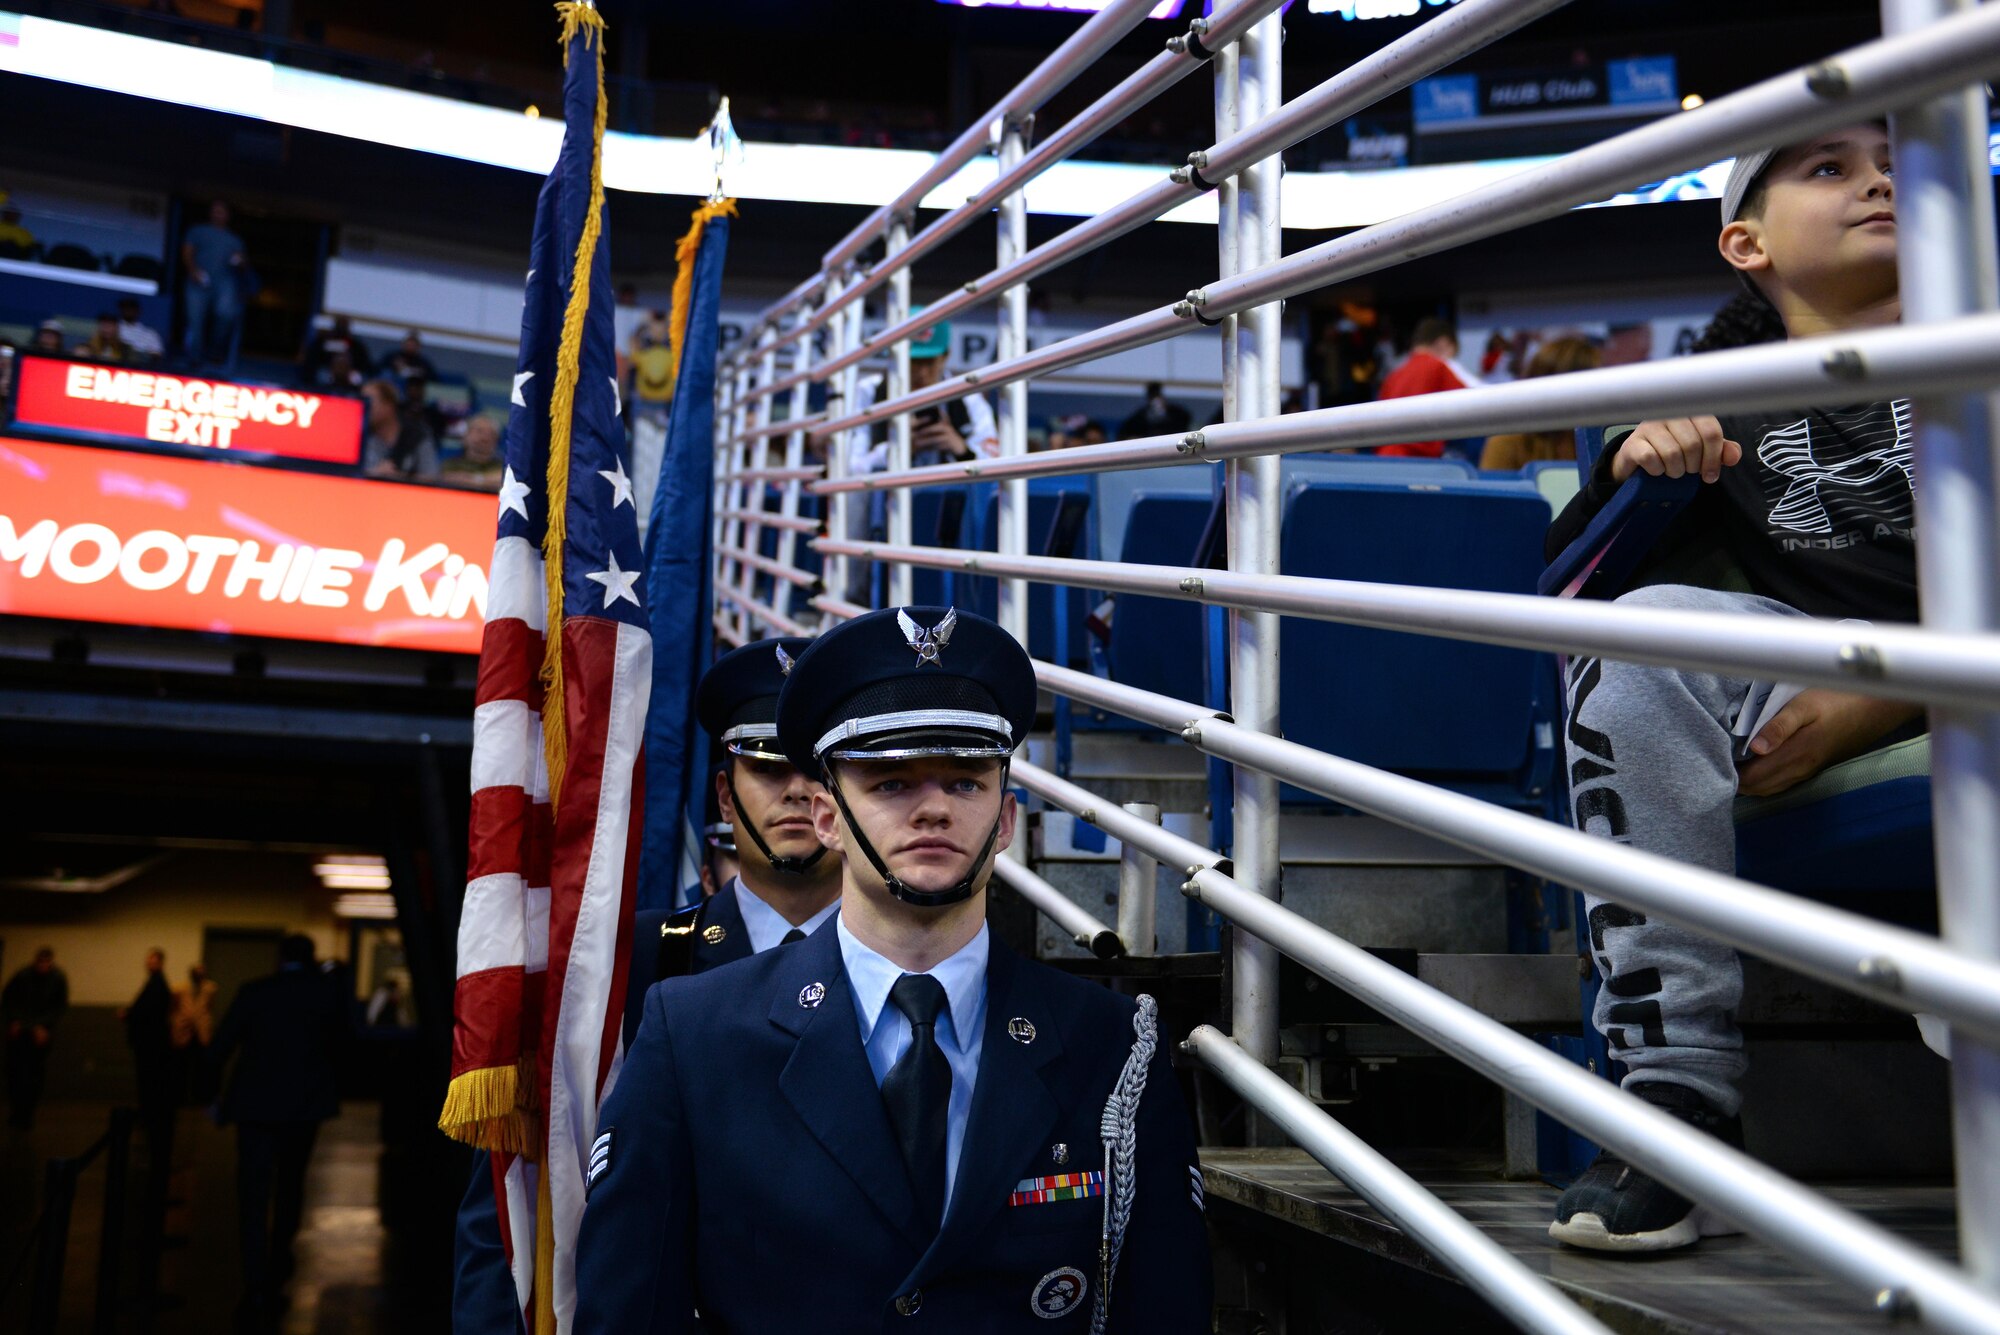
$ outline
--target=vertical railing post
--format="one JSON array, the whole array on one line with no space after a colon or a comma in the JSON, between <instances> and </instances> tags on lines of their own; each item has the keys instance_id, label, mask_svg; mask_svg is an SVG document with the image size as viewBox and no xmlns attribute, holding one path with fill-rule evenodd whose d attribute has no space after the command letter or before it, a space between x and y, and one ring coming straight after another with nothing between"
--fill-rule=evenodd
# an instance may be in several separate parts
<instances>
[{"instance_id":1,"label":"vertical railing post","mask_svg":"<svg viewBox=\"0 0 2000 1335\"><path fill-rule=\"evenodd\" d=\"M1025 478L999 482L997 550L1004 555L1025 555L1028 550L1029 487ZM1001 387L996 410L1000 458L1027 454L1027 382L1020 381ZM1027 352L1028 287L1023 283L1002 295L997 312L996 359L1004 362ZM998 203L997 267L1006 267L1027 251L1027 208L1023 189L1006 194ZM1028 642L1028 581L1016 577L998 580L997 617L999 624L1025 646ZM998 127L998 170L1004 174L1024 157L1033 118L1003 121ZM1067 645L1058 645L1052 655L1059 664L1069 664ZM1048 591L1055 599L1068 597L1068 588L1059 586Z\"/></svg>"},{"instance_id":2,"label":"vertical railing post","mask_svg":"<svg viewBox=\"0 0 2000 1335\"><path fill-rule=\"evenodd\" d=\"M821 498L825 534L837 540L846 540L850 535L847 526L848 498L844 493L832 493ZM851 369L827 378L825 397L828 419L834 418L848 411L853 380ZM848 582L848 558L841 556L823 557L823 583L827 593L838 600L850 597ZM830 480L844 479L847 474L846 433L836 433L823 437L826 477ZM829 359L835 359L847 352L847 310L837 310L826 328ZM826 292L827 302L835 300L845 288L845 276L837 274L829 276Z\"/></svg>"},{"instance_id":3,"label":"vertical railing post","mask_svg":"<svg viewBox=\"0 0 2000 1335\"><path fill-rule=\"evenodd\" d=\"M726 615L726 606L719 595L724 583L726 565L720 553L725 523L723 515L727 503L734 410L733 385L733 369L729 356L720 357L713 393L714 403L712 458L710 549L712 556L713 605L710 610L713 619Z\"/></svg>"},{"instance_id":4,"label":"vertical railing post","mask_svg":"<svg viewBox=\"0 0 2000 1335\"><path fill-rule=\"evenodd\" d=\"M1229 569L1234 573L1278 574L1282 460L1269 457L1231 461L1226 466ZM1230 614L1231 714L1239 725L1274 734L1279 731L1279 615L1235 610ZM1280 896L1278 783L1271 777L1238 765L1234 779L1234 832L1231 850L1240 884L1274 900ZM1273 946L1239 930L1233 934L1231 1023L1234 1037L1248 1053L1269 1066L1279 1055L1277 1012L1278 952ZM1282 303L1274 302L1242 312L1236 328L1236 404L1243 420L1275 416L1279 407ZM1274 154L1241 172L1237 197L1237 262L1245 270L1279 259L1282 158ZM1282 100L1280 87L1282 20L1276 13L1251 28L1239 42L1237 113L1243 125L1255 124L1276 111Z\"/></svg>"},{"instance_id":5,"label":"vertical railing post","mask_svg":"<svg viewBox=\"0 0 2000 1335\"><path fill-rule=\"evenodd\" d=\"M784 466L789 469L802 468L806 455L806 428L797 427L787 435ZM814 359L815 334L806 334L794 341L793 372L801 377L810 372ZM787 524L779 528L777 542L777 561L789 568L795 566L798 546L796 529ZM779 513L786 519L797 519L803 492L803 482L788 478L783 490ZM788 405L788 420L799 423L808 413L810 381L802 378L791 392ZM781 615L790 615L795 586L789 581L773 579L773 608ZM815 305L808 300L798 311L795 322L802 325L813 316Z\"/></svg>"},{"instance_id":6,"label":"vertical railing post","mask_svg":"<svg viewBox=\"0 0 2000 1335\"><path fill-rule=\"evenodd\" d=\"M1901 303L1904 323L1927 322L1997 309L1994 219L1988 158L1988 110L1984 86L1977 85L1892 116ZM1935 630L1964 633L2000 630L2000 531L1996 531L1996 478L1993 449L1994 404L1986 395L1972 394L1915 401L1913 451L1922 624ZM2000 715L1939 708L1930 711L1934 828L1941 932L1953 947L1981 960L2000 960ZM2000 1052L1956 1031L1951 1044L1957 1199L1962 1261L1977 1284L2000 1291L2000 1089ZM1905 33L1970 6L1969 0L1882 0L1884 35Z\"/></svg>"},{"instance_id":7,"label":"vertical railing post","mask_svg":"<svg viewBox=\"0 0 2000 1335\"><path fill-rule=\"evenodd\" d=\"M51 1159L46 1162L42 1227L30 1299L27 1331L32 1335L55 1335L59 1316L63 1277L79 1163L73 1159Z\"/></svg>"},{"instance_id":8,"label":"vertical railing post","mask_svg":"<svg viewBox=\"0 0 2000 1335\"><path fill-rule=\"evenodd\" d=\"M745 502L745 484L740 474L746 466L747 444L741 438L748 428L751 413L748 397L751 381L750 358L747 351L738 361L732 380L729 444L723 458L725 484L721 509L740 510ZM718 562L717 585L740 595L744 571L740 562L725 559ZM717 528L723 543L732 547L739 546L742 533L741 521L719 516ZM744 639L750 638L748 615L736 604L730 604L729 620Z\"/></svg>"},{"instance_id":9,"label":"vertical railing post","mask_svg":"<svg viewBox=\"0 0 2000 1335\"><path fill-rule=\"evenodd\" d=\"M776 330L774 326L765 331L767 341L761 349L757 364L757 384L759 392L752 418L759 429L768 428L775 416L776 397L766 389L776 378L777 365ZM759 514L765 512L770 482L759 475L751 479L743 490L742 508L748 513ZM741 551L760 554L764 524L757 520L738 519L738 547ZM770 466L772 436L760 433L750 447L750 469L762 471ZM744 592L754 594L758 578L755 568L739 561L739 573ZM747 637L755 638L759 633L756 622L745 611L742 622ZM773 585L784 583L772 578Z\"/></svg>"},{"instance_id":10,"label":"vertical railing post","mask_svg":"<svg viewBox=\"0 0 2000 1335\"><path fill-rule=\"evenodd\" d=\"M1217 605L1202 608L1203 703L1217 710L1227 712L1229 612ZM1216 141L1228 140L1239 128L1240 45L1235 41L1216 48L1213 61L1213 95ZM1219 758L1209 757L1205 765L1210 835L1214 847L1227 852L1233 844L1233 767ZM1218 276L1228 278L1239 272L1238 231L1238 179L1231 174L1217 184ZM1221 347L1222 420L1232 422L1242 418L1237 395L1237 315L1224 315L1218 328ZM1218 918L1196 899L1190 899L1185 906L1189 950L1198 950L1216 942L1220 932ZM1216 500L1226 502L1220 468L1212 468Z\"/></svg>"},{"instance_id":11,"label":"vertical railing post","mask_svg":"<svg viewBox=\"0 0 2000 1335\"><path fill-rule=\"evenodd\" d=\"M118 1325L117 1319L120 1296L120 1262L125 1238L124 1225L129 1175L131 1133L138 1117L134 1108L113 1108L111 1116L99 1244L93 1335L113 1335ZM145 1228L148 1232L160 1226L160 1219L147 1219ZM157 1239L147 1237L148 1250L157 1252Z\"/></svg>"},{"instance_id":12,"label":"vertical railing post","mask_svg":"<svg viewBox=\"0 0 2000 1335\"><path fill-rule=\"evenodd\" d=\"M1158 862L1126 841L1122 841L1117 908L1117 931L1128 955L1149 957L1157 954L1157 932L1156 919ZM1152 803L1123 803L1124 810L1152 824L1160 824L1160 808Z\"/></svg>"},{"instance_id":13,"label":"vertical railing post","mask_svg":"<svg viewBox=\"0 0 2000 1335\"><path fill-rule=\"evenodd\" d=\"M863 494L846 497L848 536L867 536L871 498ZM864 301L854 301L843 312L846 331L845 348L850 351L860 346L864 336ZM871 601L866 590L870 585L865 564L858 569L844 559L843 564L850 585L842 596L865 605ZM860 368L858 363L843 371L844 402L850 405L857 404ZM843 447L850 461L857 445L865 445L870 428L857 428L849 431L843 438ZM850 275L850 282L859 280Z\"/></svg>"},{"instance_id":14,"label":"vertical railing post","mask_svg":"<svg viewBox=\"0 0 2000 1335\"><path fill-rule=\"evenodd\" d=\"M887 542L904 547L911 544L911 491L900 486L884 493ZM911 468L912 414L906 411L890 418L887 467L891 472ZM889 282L885 318L891 328L908 317L911 305L911 271L907 265L895 271ZM884 394L893 400L910 392L910 348L907 339L891 348L891 362ZM905 606L913 601L913 571L907 564L898 562L888 566L888 604ZM899 216L889 226L885 262L890 262L909 242L910 220Z\"/></svg>"}]
</instances>

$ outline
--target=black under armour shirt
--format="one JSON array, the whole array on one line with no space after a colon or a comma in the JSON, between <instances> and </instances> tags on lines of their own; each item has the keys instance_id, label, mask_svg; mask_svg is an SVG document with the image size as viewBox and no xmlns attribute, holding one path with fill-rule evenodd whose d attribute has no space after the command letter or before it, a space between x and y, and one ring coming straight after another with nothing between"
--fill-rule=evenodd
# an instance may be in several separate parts
<instances>
[{"instance_id":1,"label":"black under armour shirt","mask_svg":"<svg viewBox=\"0 0 2000 1335\"><path fill-rule=\"evenodd\" d=\"M1743 446L1744 458L1715 484L1702 487L1637 572L1634 584L1659 583L1672 571L1702 568L1693 558L1718 550L1730 558L1756 592L1816 616L1914 623L1918 616L1912 483L1911 410L1908 399L1841 407L1721 417L1724 435ZM1551 560L1576 538L1618 489L1610 474L1616 450L1608 445L1596 462L1591 479L1551 525L1544 547ZM1705 582L1698 576L1676 582Z\"/></svg>"}]
</instances>

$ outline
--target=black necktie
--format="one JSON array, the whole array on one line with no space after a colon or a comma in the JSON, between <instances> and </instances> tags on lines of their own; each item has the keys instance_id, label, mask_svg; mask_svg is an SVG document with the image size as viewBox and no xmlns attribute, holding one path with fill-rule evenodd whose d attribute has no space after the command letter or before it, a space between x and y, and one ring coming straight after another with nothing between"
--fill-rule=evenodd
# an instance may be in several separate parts
<instances>
[{"instance_id":1,"label":"black necktie","mask_svg":"<svg viewBox=\"0 0 2000 1335\"><path fill-rule=\"evenodd\" d=\"M884 1079L881 1090L921 1210L931 1223L941 1223L945 1204L948 1107L951 1085L951 1069L935 1037L936 1019L948 1000L943 985L929 975L903 974L891 988L890 998L911 1023L911 1044Z\"/></svg>"},{"instance_id":2,"label":"black necktie","mask_svg":"<svg viewBox=\"0 0 2000 1335\"><path fill-rule=\"evenodd\" d=\"M806 933L798 927L793 927L782 938L780 944L789 944L806 939Z\"/></svg>"}]
</instances>

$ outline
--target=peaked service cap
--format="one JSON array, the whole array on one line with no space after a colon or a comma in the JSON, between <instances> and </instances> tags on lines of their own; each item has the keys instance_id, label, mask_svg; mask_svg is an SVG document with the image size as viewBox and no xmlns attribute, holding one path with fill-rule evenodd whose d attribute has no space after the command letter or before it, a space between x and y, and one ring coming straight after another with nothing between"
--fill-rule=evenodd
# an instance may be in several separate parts
<instances>
[{"instance_id":1,"label":"peaked service cap","mask_svg":"<svg viewBox=\"0 0 2000 1335\"><path fill-rule=\"evenodd\" d=\"M731 752L784 758L776 742L776 721L779 695L792 666L814 642L801 636L756 641L737 648L716 661L703 676L696 691L695 708L701 726L715 742Z\"/></svg>"},{"instance_id":2,"label":"peaked service cap","mask_svg":"<svg viewBox=\"0 0 2000 1335\"><path fill-rule=\"evenodd\" d=\"M889 759L920 755L1007 756L1025 739L1035 717L1037 683L1027 650L994 622L972 613L935 605L875 611L841 624L814 641L787 679L778 707L778 741L795 766L815 774L824 758Z\"/></svg>"}]
</instances>

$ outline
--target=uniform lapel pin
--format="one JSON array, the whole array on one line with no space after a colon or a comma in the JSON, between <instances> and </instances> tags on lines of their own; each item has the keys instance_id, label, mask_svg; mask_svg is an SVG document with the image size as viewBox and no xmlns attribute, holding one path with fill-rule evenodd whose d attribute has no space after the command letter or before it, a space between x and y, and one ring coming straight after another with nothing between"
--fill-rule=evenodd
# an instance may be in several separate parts
<instances>
[{"instance_id":1,"label":"uniform lapel pin","mask_svg":"<svg viewBox=\"0 0 2000 1335\"><path fill-rule=\"evenodd\" d=\"M1036 1035L1036 1029L1033 1023L1024 1017L1017 1016L1009 1020L1007 1027L1007 1034L1016 1041L1025 1045L1033 1042Z\"/></svg>"},{"instance_id":2,"label":"uniform lapel pin","mask_svg":"<svg viewBox=\"0 0 2000 1335\"><path fill-rule=\"evenodd\" d=\"M707 927L703 932L703 940L711 946L720 944L728 937L727 928L720 924L715 924Z\"/></svg>"},{"instance_id":3,"label":"uniform lapel pin","mask_svg":"<svg viewBox=\"0 0 2000 1335\"><path fill-rule=\"evenodd\" d=\"M1067 1144L1058 1142L1052 1146L1052 1160L1058 1166L1066 1165L1069 1158L1069 1148Z\"/></svg>"},{"instance_id":4,"label":"uniform lapel pin","mask_svg":"<svg viewBox=\"0 0 2000 1335\"><path fill-rule=\"evenodd\" d=\"M799 1003L802 1008L809 1009L815 1008L820 1005L826 994L826 989L823 983L815 981L805 986L799 994Z\"/></svg>"}]
</instances>

